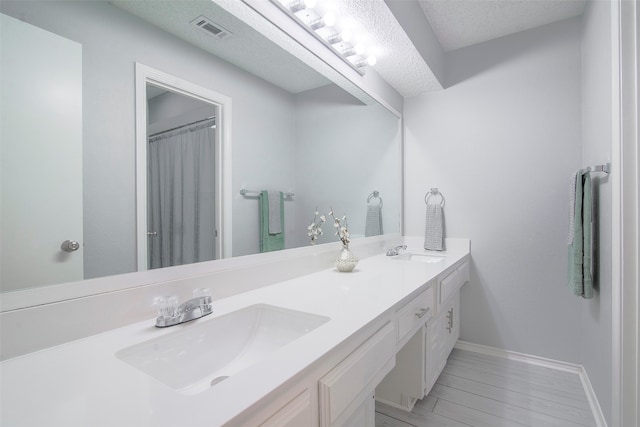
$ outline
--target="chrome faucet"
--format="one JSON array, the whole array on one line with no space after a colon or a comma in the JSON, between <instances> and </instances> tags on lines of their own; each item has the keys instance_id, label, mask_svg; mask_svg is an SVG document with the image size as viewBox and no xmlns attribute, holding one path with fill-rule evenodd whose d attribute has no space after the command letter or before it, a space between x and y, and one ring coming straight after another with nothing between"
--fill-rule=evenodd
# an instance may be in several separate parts
<instances>
[{"instance_id":1,"label":"chrome faucet","mask_svg":"<svg viewBox=\"0 0 640 427\"><path fill-rule=\"evenodd\" d=\"M194 320L203 317L212 313L212 300L209 289L196 289L194 292L194 297L179 305L177 303L177 297L173 296L156 298L155 303L158 307L159 316L157 317L155 326L161 328L172 326Z\"/></svg>"},{"instance_id":2,"label":"chrome faucet","mask_svg":"<svg viewBox=\"0 0 640 427\"><path fill-rule=\"evenodd\" d=\"M388 249L386 253L386 256L394 256L398 255L400 250L405 250L407 249L407 245L400 245Z\"/></svg>"}]
</instances>

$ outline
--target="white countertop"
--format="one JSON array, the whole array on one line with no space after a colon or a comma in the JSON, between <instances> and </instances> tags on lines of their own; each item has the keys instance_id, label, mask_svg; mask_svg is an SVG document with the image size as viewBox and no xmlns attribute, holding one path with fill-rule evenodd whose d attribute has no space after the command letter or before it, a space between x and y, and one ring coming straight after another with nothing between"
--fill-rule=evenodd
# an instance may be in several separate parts
<instances>
[{"instance_id":1,"label":"white countertop","mask_svg":"<svg viewBox=\"0 0 640 427\"><path fill-rule=\"evenodd\" d=\"M396 260L383 254L361 260L353 273L342 273L329 269L213 302L215 313L194 322L206 322L225 314L258 303L267 304L327 316L331 320L241 372L201 393L192 395L182 394L116 358L115 353L134 344L190 327L193 323L162 329L155 328L153 319L62 345L1 362L1 424L8 426L154 426L215 426L224 424L294 376L320 359L351 336L380 316L396 308L399 303L449 267L469 254L469 240L459 239L459 244L451 246L444 261L433 264ZM418 241L407 238L410 252L423 252ZM109 316L109 309L105 308L104 316Z\"/></svg>"}]
</instances>

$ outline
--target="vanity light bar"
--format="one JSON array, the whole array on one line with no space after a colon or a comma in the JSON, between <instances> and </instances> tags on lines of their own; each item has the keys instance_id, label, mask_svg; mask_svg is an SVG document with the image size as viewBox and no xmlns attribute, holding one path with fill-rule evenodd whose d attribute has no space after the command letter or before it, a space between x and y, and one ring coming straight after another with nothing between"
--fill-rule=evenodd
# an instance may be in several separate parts
<instances>
[{"instance_id":1,"label":"vanity light bar","mask_svg":"<svg viewBox=\"0 0 640 427\"><path fill-rule=\"evenodd\" d=\"M292 0L288 2L287 6L293 13L309 8L313 8L317 5L317 0Z\"/></svg>"},{"instance_id":2,"label":"vanity light bar","mask_svg":"<svg viewBox=\"0 0 640 427\"><path fill-rule=\"evenodd\" d=\"M352 68L361 75L364 75L364 68L368 65L375 65L377 59L372 55L365 55L364 48L361 44L352 45L351 40L352 36L350 31L346 30L338 31L334 27L336 19L334 13L328 12L321 16L315 11L316 0L270 0L303 28L321 42Z\"/></svg>"}]
</instances>

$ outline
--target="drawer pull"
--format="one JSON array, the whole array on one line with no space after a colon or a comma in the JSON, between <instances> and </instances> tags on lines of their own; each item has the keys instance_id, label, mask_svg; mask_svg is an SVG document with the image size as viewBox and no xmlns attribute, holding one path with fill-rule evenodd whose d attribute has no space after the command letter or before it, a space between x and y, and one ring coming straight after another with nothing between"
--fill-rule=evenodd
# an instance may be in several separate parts
<instances>
[{"instance_id":1,"label":"drawer pull","mask_svg":"<svg viewBox=\"0 0 640 427\"><path fill-rule=\"evenodd\" d=\"M449 334L451 334L453 327L453 313L454 309L453 308L448 311L447 316L448 324L446 328L448 330Z\"/></svg>"},{"instance_id":2,"label":"drawer pull","mask_svg":"<svg viewBox=\"0 0 640 427\"><path fill-rule=\"evenodd\" d=\"M428 307L426 308L421 308L417 313L416 311L415 316L419 318L423 318L430 310L430 308Z\"/></svg>"}]
</instances>

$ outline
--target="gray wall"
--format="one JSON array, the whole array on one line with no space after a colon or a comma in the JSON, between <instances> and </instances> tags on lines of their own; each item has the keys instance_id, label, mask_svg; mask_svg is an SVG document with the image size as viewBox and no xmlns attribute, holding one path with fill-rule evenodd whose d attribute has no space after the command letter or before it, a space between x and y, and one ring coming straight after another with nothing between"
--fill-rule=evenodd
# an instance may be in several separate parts
<instances>
[{"instance_id":1,"label":"gray wall","mask_svg":"<svg viewBox=\"0 0 640 427\"><path fill-rule=\"evenodd\" d=\"M234 255L257 252L258 207L256 200L242 199L238 192L241 184L252 185L267 183L287 188L293 186L294 172L294 101L291 95L189 44L154 27L106 2L20 2L2 1L0 11L75 41L83 44L83 112L84 166L85 274L87 278L133 271L136 267L135 250L135 158L134 63L139 62L226 95L233 99L233 132ZM251 235L256 248L244 246L247 235Z\"/></svg>"},{"instance_id":2,"label":"gray wall","mask_svg":"<svg viewBox=\"0 0 640 427\"><path fill-rule=\"evenodd\" d=\"M337 86L331 86L296 94L296 152L297 230L306 230L313 218L316 207L325 214L333 207L337 216L346 214L351 237L364 237L367 199L374 190L378 190L384 202L382 212L384 233L399 233L401 209L401 175L399 171L401 160L401 135L400 120L387 110L379 105L366 106L361 104ZM317 243L339 241L331 222L327 222L323 228L324 234ZM309 239L306 233L301 232L296 235L298 246L309 245Z\"/></svg>"},{"instance_id":3,"label":"gray wall","mask_svg":"<svg viewBox=\"0 0 640 427\"><path fill-rule=\"evenodd\" d=\"M580 320L584 301L571 295L566 286L568 177L582 165L581 126L581 23L579 19L571 19L452 52L447 55L448 86L444 91L405 99L405 229L407 234L424 234L424 193L432 186L438 186L446 198L445 216L446 236L471 238L473 266L471 281L462 291L461 340L576 363L580 363Z\"/></svg>"},{"instance_id":4,"label":"gray wall","mask_svg":"<svg viewBox=\"0 0 640 427\"><path fill-rule=\"evenodd\" d=\"M596 291L593 299L582 301L580 316L581 344L580 348L581 362L585 367L609 426L611 422L612 400L612 367L612 224L612 184L609 178L601 174L592 174L597 216L597 242L595 258L597 269ZM612 132L612 89L611 24L611 6L609 2L589 1L583 19L582 48L582 136L583 144L582 151L583 163L587 165L604 163L611 160Z\"/></svg>"}]
</instances>

